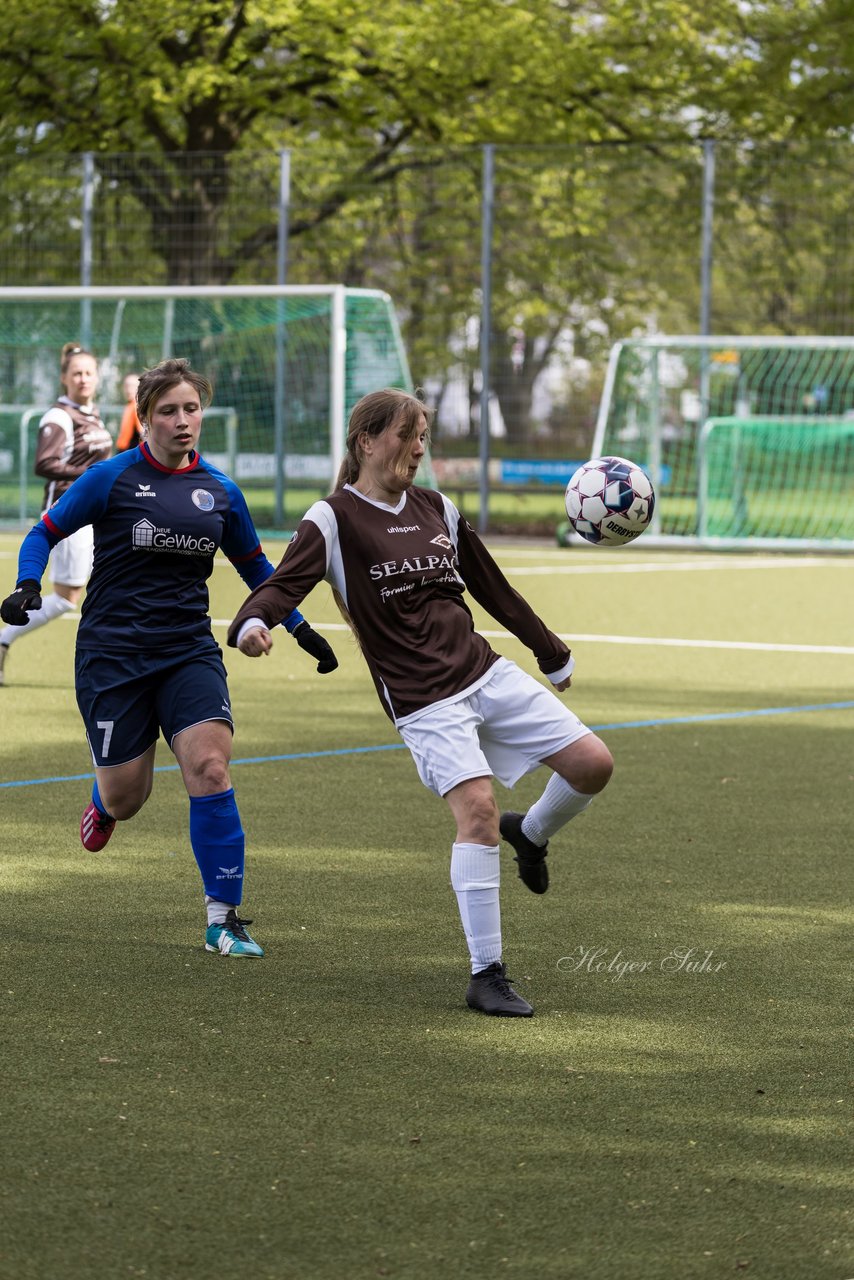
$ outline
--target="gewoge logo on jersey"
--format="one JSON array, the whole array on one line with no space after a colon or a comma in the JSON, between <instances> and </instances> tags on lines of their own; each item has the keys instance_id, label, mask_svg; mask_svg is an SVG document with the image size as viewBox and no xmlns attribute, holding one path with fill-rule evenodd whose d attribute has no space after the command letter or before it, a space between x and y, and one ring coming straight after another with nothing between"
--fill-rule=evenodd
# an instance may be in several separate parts
<instances>
[{"instance_id":1,"label":"gewoge logo on jersey","mask_svg":"<svg viewBox=\"0 0 854 1280\"><path fill-rule=\"evenodd\" d=\"M150 549L153 544L153 538L156 528L149 520L143 519L135 524L132 529L133 547L140 548Z\"/></svg>"},{"instance_id":2,"label":"gewoge logo on jersey","mask_svg":"<svg viewBox=\"0 0 854 1280\"><path fill-rule=\"evenodd\" d=\"M192 491L191 496L191 500L197 508L204 512L210 511L214 508L215 502L213 495L205 489L201 488L197 488Z\"/></svg>"},{"instance_id":3,"label":"gewoge logo on jersey","mask_svg":"<svg viewBox=\"0 0 854 1280\"><path fill-rule=\"evenodd\" d=\"M210 538L183 533L173 533L171 529L157 527L149 519L142 519L132 526L132 544L135 549L141 549L191 555L211 555L217 550L217 543Z\"/></svg>"}]
</instances>

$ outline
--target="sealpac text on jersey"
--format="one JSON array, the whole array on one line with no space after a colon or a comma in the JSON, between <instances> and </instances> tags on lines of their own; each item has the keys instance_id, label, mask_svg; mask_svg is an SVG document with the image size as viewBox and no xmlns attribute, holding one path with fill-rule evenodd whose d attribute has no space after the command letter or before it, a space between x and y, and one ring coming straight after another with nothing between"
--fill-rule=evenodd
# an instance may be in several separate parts
<instances>
[{"instance_id":1,"label":"sealpac text on jersey","mask_svg":"<svg viewBox=\"0 0 854 1280\"><path fill-rule=\"evenodd\" d=\"M446 556L420 555L399 561L388 561L372 565L369 571L371 578L375 580L380 580L386 577L401 575L406 573L427 572L438 568L449 569L455 569L455 560Z\"/></svg>"}]
</instances>

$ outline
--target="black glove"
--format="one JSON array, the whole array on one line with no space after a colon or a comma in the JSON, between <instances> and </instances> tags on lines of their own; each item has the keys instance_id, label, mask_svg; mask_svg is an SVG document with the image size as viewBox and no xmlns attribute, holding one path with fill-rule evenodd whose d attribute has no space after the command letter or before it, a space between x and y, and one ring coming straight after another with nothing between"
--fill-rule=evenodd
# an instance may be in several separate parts
<instances>
[{"instance_id":1,"label":"black glove","mask_svg":"<svg viewBox=\"0 0 854 1280\"><path fill-rule=\"evenodd\" d=\"M294 629L292 634L300 647L318 661L317 669L318 673L328 673L333 671L339 666L338 661L329 643L311 627L307 621L303 620Z\"/></svg>"},{"instance_id":2,"label":"black glove","mask_svg":"<svg viewBox=\"0 0 854 1280\"><path fill-rule=\"evenodd\" d=\"M36 580L24 580L17 586L15 591L0 604L0 616L5 623L14 626L25 626L29 620L28 613L42 608L41 587Z\"/></svg>"}]
</instances>

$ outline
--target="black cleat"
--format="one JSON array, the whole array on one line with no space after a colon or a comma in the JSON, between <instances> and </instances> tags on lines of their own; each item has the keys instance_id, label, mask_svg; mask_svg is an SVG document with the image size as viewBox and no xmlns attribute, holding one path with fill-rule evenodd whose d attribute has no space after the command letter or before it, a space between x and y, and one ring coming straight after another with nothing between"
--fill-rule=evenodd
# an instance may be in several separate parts
<instances>
[{"instance_id":1,"label":"black cleat","mask_svg":"<svg viewBox=\"0 0 854 1280\"><path fill-rule=\"evenodd\" d=\"M531 1017L534 1012L533 1007L513 989L506 975L506 965L500 962L495 962L472 977L466 993L466 1002L470 1008L488 1015L508 1017Z\"/></svg>"},{"instance_id":2,"label":"black cleat","mask_svg":"<svg viewBox=\"0 0 854 1280\"><path fill-rule=\"evenodd\" d=\"M521 830L524 815L514 812L506 812L501 815L499 827L501 835L516 851L514 859L517 863L519 876L527 887L533 892L539 894L545 893L549 886L549 872L545 862L549 842L542 846L538 846L528 839Z\"/></svg>"}]
</instances>

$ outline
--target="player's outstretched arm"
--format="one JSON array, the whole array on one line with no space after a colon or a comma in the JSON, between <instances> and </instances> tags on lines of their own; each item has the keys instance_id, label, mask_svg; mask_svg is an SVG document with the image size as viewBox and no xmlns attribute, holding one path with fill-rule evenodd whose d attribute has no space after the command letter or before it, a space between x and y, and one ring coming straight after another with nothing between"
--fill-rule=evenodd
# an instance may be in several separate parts
<instances>
[{"instance_id":1,"label":"player's outstretched arm","mask_svg":"<svg viewBox=\"0 0 854 1280\"><path fill-rule=\"evenodd\" d=\"M574 663L569 648L539 617L530 605L511 585L474 530L464 518L460 517L457 533L460 572L468 592L503 626L519 639L536 656L540 669L558 691L568 687Z\"/></svg>"},{"instance_id":2,"label":"player's outstretched arm","mask_svg":"<svg viewBox=\"0 0 854 1280\"><path fill-rule=\"evenodd\" d=\"M249 620L269 631L291 615L305 597L324 577L326 570L326 549L323 537L312 521L303 520L276 570L253 590L240 609L229 627L227 641L230 646L240 647L240 635Z\"/></svg>"},{"instance_id":3,"label":"player's outstretched arm","mask_svg":"<svg viewBox=\"0 0 854 1280\"><path fill-rule=\"evenodd\" d=\"M61 538L47 528L43 518L28 532L21 546L18 559L18 572L16 588L0 605L0 616L6 624L16 626L26 625L29 620L28 614L42 608L41 589L41 579L46 568L51 550Z\"/></svg>"}]
</instances>

